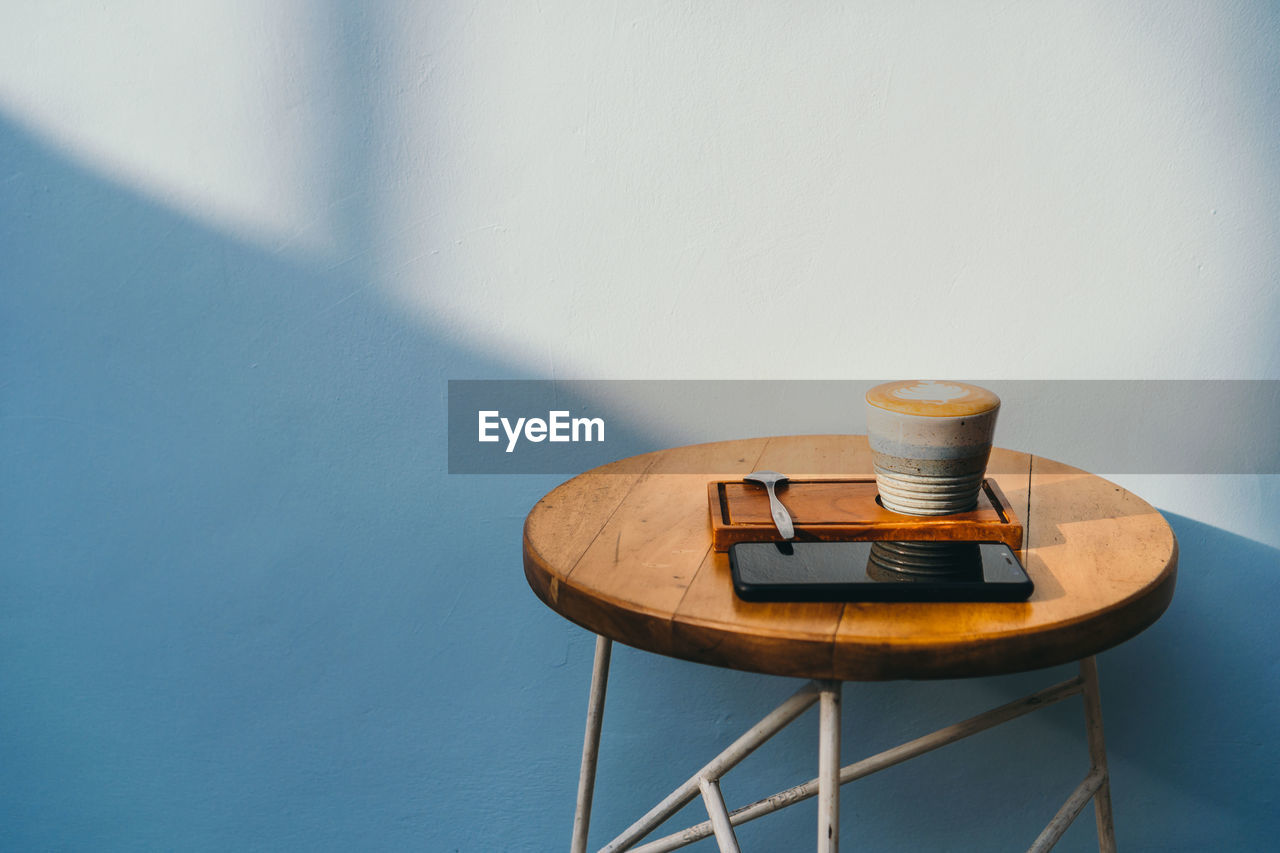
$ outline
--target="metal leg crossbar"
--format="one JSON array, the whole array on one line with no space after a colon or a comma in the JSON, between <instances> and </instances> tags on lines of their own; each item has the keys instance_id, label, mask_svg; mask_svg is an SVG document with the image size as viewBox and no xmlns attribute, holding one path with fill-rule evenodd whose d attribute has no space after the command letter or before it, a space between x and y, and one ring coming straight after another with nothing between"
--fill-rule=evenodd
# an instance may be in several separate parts
<instances>
[{"instance_id":1,"label":"metal leg crossbar","mask_svg":"<svg viewBox=\"0 0 1280 853\"><path fill-rule=\"evenodd\" d=\"M1080 660L1081 675L843 767L839 766L841 682L811 680L605 847L599 853L665 853L714 835L721 853L739 853L734 827L815 796L819 798L817 853L837 853L839 841L839 790L840 786L1078 694L1083 694L1091 765L1090 771L1028 850L1033 853L1050 850L1088 803L1094 800L1100 853L1116 853L1095 658ZM820 705L818 777L729 812L720 790L720 778L770 738L815 704ZM595 656L571 853L585 853L612 641L598 635ZM700 794L710 819L640 846L635 845Z\"/></svg>"}]
</instances>

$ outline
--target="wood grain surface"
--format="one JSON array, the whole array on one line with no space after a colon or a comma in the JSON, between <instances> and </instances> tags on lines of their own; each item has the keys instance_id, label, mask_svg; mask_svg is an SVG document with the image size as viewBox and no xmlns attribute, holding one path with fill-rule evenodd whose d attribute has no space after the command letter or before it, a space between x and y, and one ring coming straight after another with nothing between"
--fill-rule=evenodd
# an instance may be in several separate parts
<instances>
[{"instance_id":1,"label":"wood grain surface","mask_svg":"<svg viewBox=\"0 0 1280 853\"><path fill-rule=\"evenodd\" d=\"M805 479L871 477L872 467L866 437L825 435L748 439L677 448L625 459L580 475L551 491L529 512L524 531L524 571L533 590L551 608L581 626L637 648L726 667L791 676L853 680L963 677L1033 669L1082 658L1126 640L1155 621L1173 597L1178 546L1169 525L1150 505L1112 483L1061 463L1012 451L994 449L988 471L1024 523L1024 542L1020 555L1037 588L1030 601L1014 603L758 603L740 601L732 589L727 554L712 550L706 484L767 468Z\"/></svg>"}]
</instances>

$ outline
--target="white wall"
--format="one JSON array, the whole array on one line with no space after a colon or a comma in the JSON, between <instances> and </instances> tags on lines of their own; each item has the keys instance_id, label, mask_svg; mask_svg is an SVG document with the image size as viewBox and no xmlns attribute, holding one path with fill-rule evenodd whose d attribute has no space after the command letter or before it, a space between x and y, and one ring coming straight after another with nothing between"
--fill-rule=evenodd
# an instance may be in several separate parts
<instances>
[{"instance_id":1,"label":"white wall","mask_svg":"<svg viewBox=\"0 0 1280 853\"><path fill-rule=\"evenodd\" d=\"M837 378L938 373L995 378L1270 378L1280 372L1280 349L1272 345L1277 257L1274 56L1265 4L695 4L409 4L357 14L286 3L239 9L220 4L113 4L109 10L45 4L8 11L0 93L7 114L59 147L154 196L271 246L372 253L384 296L427 327L457 334L535 374L579 377ZM805 331L804 346L726 348L723 336L770 318ZM334 209L359 211L371 245L353 246ZM1001 343L998 359L976 343L992 337ZM359 169L362 180L333 175L334 166ZM356 145L365 163L342 162Z\"/></svg>"},{"instance_id":2,"label":"white wall","mask_svg":"<svg viewBox=\"0 0 1280 853\"><path fill-rule=\"evenodd\" d=\"M1280 365L1267 309L1277 308L1275 95L1262 82L1275 67L1267 32L1249 8L1155 4L622 4L552 9L481 7L434 33L429 21L408 21L386 71L401 87L422 86L394 134L407 127L431 154L407 174L392 203L405 228L386 245L394 295L438 322L455 322L504 356L540 374L580 377L834 378L945 373L996 378L1210 378L1275 376ZM772 347L726 346L726 336L773 319L804 336ZM999 341L996 357L979 342Z\"/></svg>"}]
</instances>

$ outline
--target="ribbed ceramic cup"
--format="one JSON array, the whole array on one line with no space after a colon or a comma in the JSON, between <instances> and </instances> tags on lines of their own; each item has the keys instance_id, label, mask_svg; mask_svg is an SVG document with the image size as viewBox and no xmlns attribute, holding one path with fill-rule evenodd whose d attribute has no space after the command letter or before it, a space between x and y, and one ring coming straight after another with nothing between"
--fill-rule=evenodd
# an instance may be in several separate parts
<instances>
[{"instance_id":1,"label":"ribbed ceramic cup","mask_svg":"<svg viewBox=\"0 0 1280 853\"><path fill-rule=\"evenodd\" d=\"M998 396L986 389L967 383L923 380L891 382L876 386L866 393L867 429L881 504L892 511L910 515L942 515L971 510L976 507L985 473L1000 404Z\"/></svg>"}]
</instances>

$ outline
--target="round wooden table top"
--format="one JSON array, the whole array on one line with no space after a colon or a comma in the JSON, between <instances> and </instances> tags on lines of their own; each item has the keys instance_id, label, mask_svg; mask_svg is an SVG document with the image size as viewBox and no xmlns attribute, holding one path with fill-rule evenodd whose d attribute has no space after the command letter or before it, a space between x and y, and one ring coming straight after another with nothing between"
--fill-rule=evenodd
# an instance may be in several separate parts
<instances>
[{"instance_id":1,"label":"round wooden table top","mask_svg":"<svg viewBox=\"0 0 1280 853\"><path fill-rule=\"evenodd\" d=\"M594 632L637 648L698 662L779 675L847 680L966 677L1020 671L1081 659L1124 641L1153 623L1170 603L1176 580L1177 542L1166 520L1145 501L1104 479L1052 460L994 449L986 476L996 481L1024 525L1022 560L1036 587L1030 600L1016 603L756 603L740 600L733 590L727 554L712 550L706 483L737 478L754 470L771 469L799 478L874 476L866 436L825 435L746 439L676 448L624 459L579 475L548 493L529 513L524 530L524 565L530 587L557 613Z\"/></svg>"}]
</instances>

